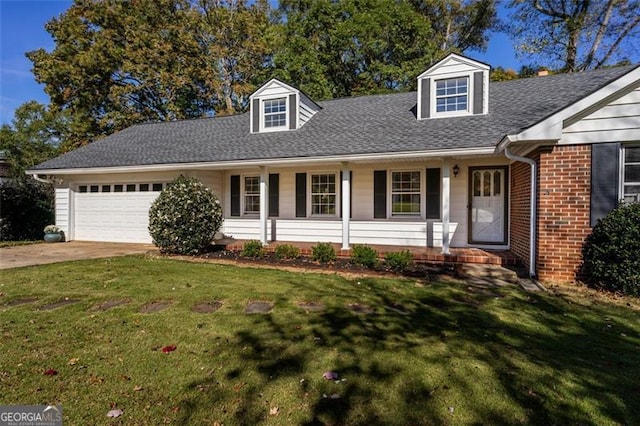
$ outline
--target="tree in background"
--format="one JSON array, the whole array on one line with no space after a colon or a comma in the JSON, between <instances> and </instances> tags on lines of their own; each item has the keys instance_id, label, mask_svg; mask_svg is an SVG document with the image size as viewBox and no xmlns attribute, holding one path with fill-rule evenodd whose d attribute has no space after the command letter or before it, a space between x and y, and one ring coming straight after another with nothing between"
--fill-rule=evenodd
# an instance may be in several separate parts
<instances>
[{"instance_id":1,"label":"tree in background","mask_svg":"<svg viewBox=\"0 0 640 426\"><path fill-rule=\"evenodd\" d=\"M547 65L560 68L565 72L573 72L600 68L612 62L625 61L623 52L637 43L640 32L640 0L510 0L509 5L512 9L509 22L502 24L516 41L516 48L521 55L533 58L539 58Z\"/></svg>"},{"instance_id":2,"label":"tree in background","mask_svg":"<svg viewBox=\"0 0 640 426\"><path fill-rule=\"evenodd\" d=\"M65 117L49 110L46 106L34 101L29 101L16 109L12 125L3 125L0 129L0 150L5 152L10 168L10 175L14 177L23 176L26 169L56 156L59 151L59 144L66 127L67 121Z\"/></svg>"},{"instance_id":3,"label":"tree in background","mask_svg":"<svg viewBox=\"0 0 640 426\"><path fill-rule=\"evenodd\" d=\"M51 53L41 49L26 54L33 63L37 81L44 84L54 109L70 112L66 145L72 149L135 123L146 121L163 121L208 116L217 113L241 109L245 98L254 88L251 83L255 69L262 67L265 61L263 35L266 30L268 6L263 1L247 6L245 1L138 0L125 2L118 0L77 0L66 12L48 23L46 28L57 44Z\"/></svg>"},{"instance_id":4,"label":"tree in background","mask_svg":"<svg viewBox=\"0 0 640 426\"><path fill-rule=\"evenodd\" d=\"M486 44L486 32L493 24L495 17L494 1L467 2L450 0L403 2L388 0L282 0L280 4L281 23L276 29L276 48L273 61L274 75L292 83L316 99L320 99L415 89L415 76L450 51L462 52L470 48L483 49Z\"/></svg>"}]
</instances>

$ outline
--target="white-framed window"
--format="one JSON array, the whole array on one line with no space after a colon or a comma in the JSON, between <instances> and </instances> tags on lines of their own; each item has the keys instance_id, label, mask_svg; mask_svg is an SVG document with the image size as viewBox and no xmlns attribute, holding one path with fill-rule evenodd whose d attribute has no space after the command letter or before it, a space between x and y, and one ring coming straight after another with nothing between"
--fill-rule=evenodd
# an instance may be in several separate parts
<instances>
[{"instance_id":1,"label":"white-framed window","mask_svg":"<svg viewBox=\"0 0 640 426\"><path fill-rule=\"evenodd\" d=\"M622 198L624 202L640 202L640 146L626 146L623 148L622 175Z\"/></svg>"},{"instance_id":2,"label":"white-framed window","mask_svg":"<svg viewBox=\"0 0 640 426\"><path fill-rule=\"evenodd\" d=\"M470 89L469 76L439 80L435 81L435 114L463 112L469 111Z\"/></svg>"},{"instance_id":3,"label":"white-framed window","mask_svg":"<svg viewBox=\"0 0 640 426\"><path fill-rule=\"evenodd\" d=\"M260 176L244 176L243 182L244 186L244 215L252 215L260 213Z\"/></svg>"},{"instance_id":4,"label":"white-framed window","mask_svg":"<svg viewBox=\"0 0 640 426\"><path fill-rule=\"evenodd\" d=\"M284 98L267 99L263 101L263 125L265 129L269 129L285 127L287 126L287 99L283 97Z\"/></svg>"},{"instance_id":5,"label":"white-framed window","mask_svg":"<svg viewBox=\"0 0 640 426\"><path fill-rule=\"evenodd\" d=\"M337 182L336 173L311 173L310 192L311 215L316 216L335 216L337 213Z\"/></svg>"},{"instance_id":6,"label":"white-framed window","mask_svg":"<svg viewBox=\"0 0 640 426\"><path fill-rule=\"evenodd\" d=\"M407 171L391 171L391 186L390 190L391 194L391 216L420 216L422 205L422 182L421 171L417 170L411 170Z\"/></svg>"}]
</instances>

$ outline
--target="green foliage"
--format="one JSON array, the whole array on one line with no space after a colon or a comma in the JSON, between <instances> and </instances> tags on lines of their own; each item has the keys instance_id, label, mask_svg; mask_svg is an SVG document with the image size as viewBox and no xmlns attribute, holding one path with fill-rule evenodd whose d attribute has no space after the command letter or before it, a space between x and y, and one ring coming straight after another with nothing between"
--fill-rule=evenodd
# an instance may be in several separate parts
<instances>
[{"instance_id":1,"label":"green foliage","mask_svg":"<svg viewBox=\"0 0 640 426\"><path fill-rule=\"evenodd\" d=\"M385 262L388 268L396 272L403 272L412 264L413 260L413 255L407 250L396 252L389 252L385 254Z\"/></svg>"},{"instance_id":2,"label":"green foliage","mask_svg":"<svg viewBox=\"0 0 640 426\"><path fill-rule=\"evenodd\" d=\"M511 12L501 27L513 37L518 56L541 60L544 63L567 72L573 72L600 68L611 61L615 62L626 59L626 52L633 51L640 24L637 1L581 0L547 0L543 2L536 0L510 0L508 4Z\"/></svg>"},{"instance_id":3,"label":"green foliage","mask_svg":"<svg viewBox=\"0 0 640 426\"><path fill-rule=\"evenodd\" d=\"M597 223L586 240L582 252L583 262L579 271L582 279L591 286L622 294L640 297L640 203L636 203L622 206L612 211Z\"/></svg>"},{"instance_id":4,"label":"green foliage","mask_svg":"<svg viewBox=\"0 0 640 426\"><path fill-rule=\"evenodd\" d=\"M321 263L327 263L332 262L336 260L336 253L334 247L329 243L323 243L319 242L318 244L312 247L312 257L311 255L312 260L317 261Z\"/></svg>"},{"instance_id":5,"label":"green foliage","mask_svg":"<svg viewBox=\"0 0 640 426\"><path fill-rule=\"evenodd\" d=\"M375 268L378 264L378 253L371 247L367 245L354 245L351 250L351 254L350 259L353 264L363 266L369 268Z\"/></svg>"},{"instance_id":6,"label":"green foliage","mask_svg":"<svg viewBox=\"0 0 640 426\"><path fill-rule=\"evenodd\" d=\"M10 170L10 175L14 177L22 176L26 169L54 157L58 154L58 145L64 131L66 121L63 114L54 113L43 105L31 100L17 108L14 113L14 118L11 125L3 125L0 129L0 151L4 151Z\"/></svg>"},{"instance_id":7,"label":"green foliage","mask_svg":"<svg viewBox=\"0 0 640 426\"><path fill-rule=\"evenodd\" d=\"M275 250L275 257L278 259L297 259L300 255L300 250L296 247L290 244L283 244L277 246Z\"/></svg>"},{"instance_id":8,"label":"green foliage","mask_svg":"<svg viewBox=\"0 0 640 426\"><path fill-rule=\"evenodd\" d=\"M68 150L82 145L138 122L183 119L242 110L246 107L249 94L256 89L256 79L265 80L260 73L268 59L265 34L270 24L268 2L221 2L210 0L146 0L132 1L107 0L103 1L75 1L67 11L47 23L46 28L56 44L52 52L40 49L28 53L37 80L43 84L54 108L70 112L71 120L64 148Z\"/></svg>"},{"instance_id":9,"label":"green foliage","mask_svg":"<svg viewBox=\"0 0 640 426\"><path fill-rule=\"evenodd\" d=\"M38 182L30 177L23 176L0 184L0 241L40 240L43 236L43 228L54 220L54 199L52 186Z\"/></svg>"},{"instance_id":10,"label":"green foliage","mask_svg":"<svg viewBox=\"0 0 640 426\"><path fill-rule=\"evenodd\" d=\"M256 240L251 240L244 243L241 255L246 257L257 258L263 257L265 253L265 250L263 245L260 241Z\"/></svg>"},{"instance_id":11,"label":"green foliage","mask_svg":"<svg viewBox=\"0 0 640 426\"><path fill-rule=\"evenodd\" d=\"M162 252L184 254L196 254L209 246L215 233L220 229L223 219L221 204L214 194L202 183L194 178L180 176L168 185L160 194L151 207L149 213L149 230L154 242Z\"/></svg>"}]
</instances>

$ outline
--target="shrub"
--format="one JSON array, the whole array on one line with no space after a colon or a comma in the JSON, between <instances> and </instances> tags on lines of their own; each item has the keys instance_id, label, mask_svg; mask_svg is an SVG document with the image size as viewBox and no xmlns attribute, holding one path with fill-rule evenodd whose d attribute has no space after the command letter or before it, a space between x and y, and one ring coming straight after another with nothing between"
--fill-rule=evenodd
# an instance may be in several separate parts
<instances>
[{"instance_id":1,"label":"shrub","mask_svg":"<svg viewBox=\"0 0 640 426\"><path fill-rule=\"evenodd\" d=\"M265 250L263 245L260 241L256 240L251 240L244 243L241 255L247 257L256 258L263 257L265 253Z\"/></svg>"},{"instance_id":2,"label":"shrub","mask_svg":"<svg viewBox=\"0 0 640 426\"><path fill-rule=\"evenodd\" d=\"M184 254L196 254L210 245L214 235L220 229L223 220L222 207L216 196L201 182L194 178L181 176L170 182L153 203L149 212L149 231L154 243L162 252Z\"/></svg>"},{"instance_id":3,"label":"shrub","mask_svg":"<svg viewBox=\"0 0 640 426\"><path fill-rule=\"evenodd\" d=\"M25 176L0 184L0 241L14 241L41 240L43 236L42 229L54 220L54 198L52 185L38 182L30 177Z\"/></svg>"},{"instance_id":4,"label":"shrub","mask_svg":"<svg viewBox=\"0 0 640 426\"><path fill-rule=\"evenodd\" d=\"M335 250L330 243L318 243L317 245L312 247L312 260L317 261L321 263L328 263L336 260L336 255Z\"/></svg>"},{"instance_id":5,"label":"shrub","mask_svg":"<svg viewBox=\"0 0 640 426\"><path fill-rule=\"evenodd\" d=\"M371 247L367 245L354 245L351 250L351 261L354 265L358 265L363 266L369 268L375 268L378 263L378 253Z\"/></svg>"},{"instance_id":6,"label":"shrub","mask_svg":"<svg viewBox=\"0 0 640 426\"><path fill-rule=\"evenodd\" d=\"M640 203L622 206L612 211L595 225L590 235L586 239L582 251L583 262L578 275L589 285L593 287L633 296L640 297Z\"/></svg>"},{"instance_id":7,"label":"shrub","mask_svg":"<svg viewBox=\"0 0 640 426\"><path fill-rule=\"evenodd\" d=\"M282 245L278 245L275 250L275 257L278 259L297 259L300 255L300 250L296 247L292 245L288 244L284 244Z\"/></svg>"},{"instance_id":8,"label":"shrub","mask_svg":"<svg viewBox=\"0 0 640 426\"><path fill-rule=\"evenodd\" d=\"M397 252L390 252L385 254L385 262L388 268L396 272L403 272L410 266L413 261L413 255L407 250Z\"/></svg>"}]
</instances>

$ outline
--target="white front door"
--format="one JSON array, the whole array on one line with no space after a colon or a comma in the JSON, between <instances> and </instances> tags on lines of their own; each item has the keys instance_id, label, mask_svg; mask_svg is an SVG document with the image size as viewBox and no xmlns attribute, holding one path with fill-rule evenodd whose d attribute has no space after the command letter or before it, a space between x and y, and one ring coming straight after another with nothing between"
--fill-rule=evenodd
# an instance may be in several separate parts
<instances>
[{"instance_id":1,"label":"white front door","mask_svg":"<svg viewBox=\"0 0 640 426\"><path fill-rule=\"evenodd\" d=\"M470 168L470 175L470 234L470 243L481 244L506 244L506 196L507 188L506 184L507 168Z\"/></svg>"}]
</instances>

